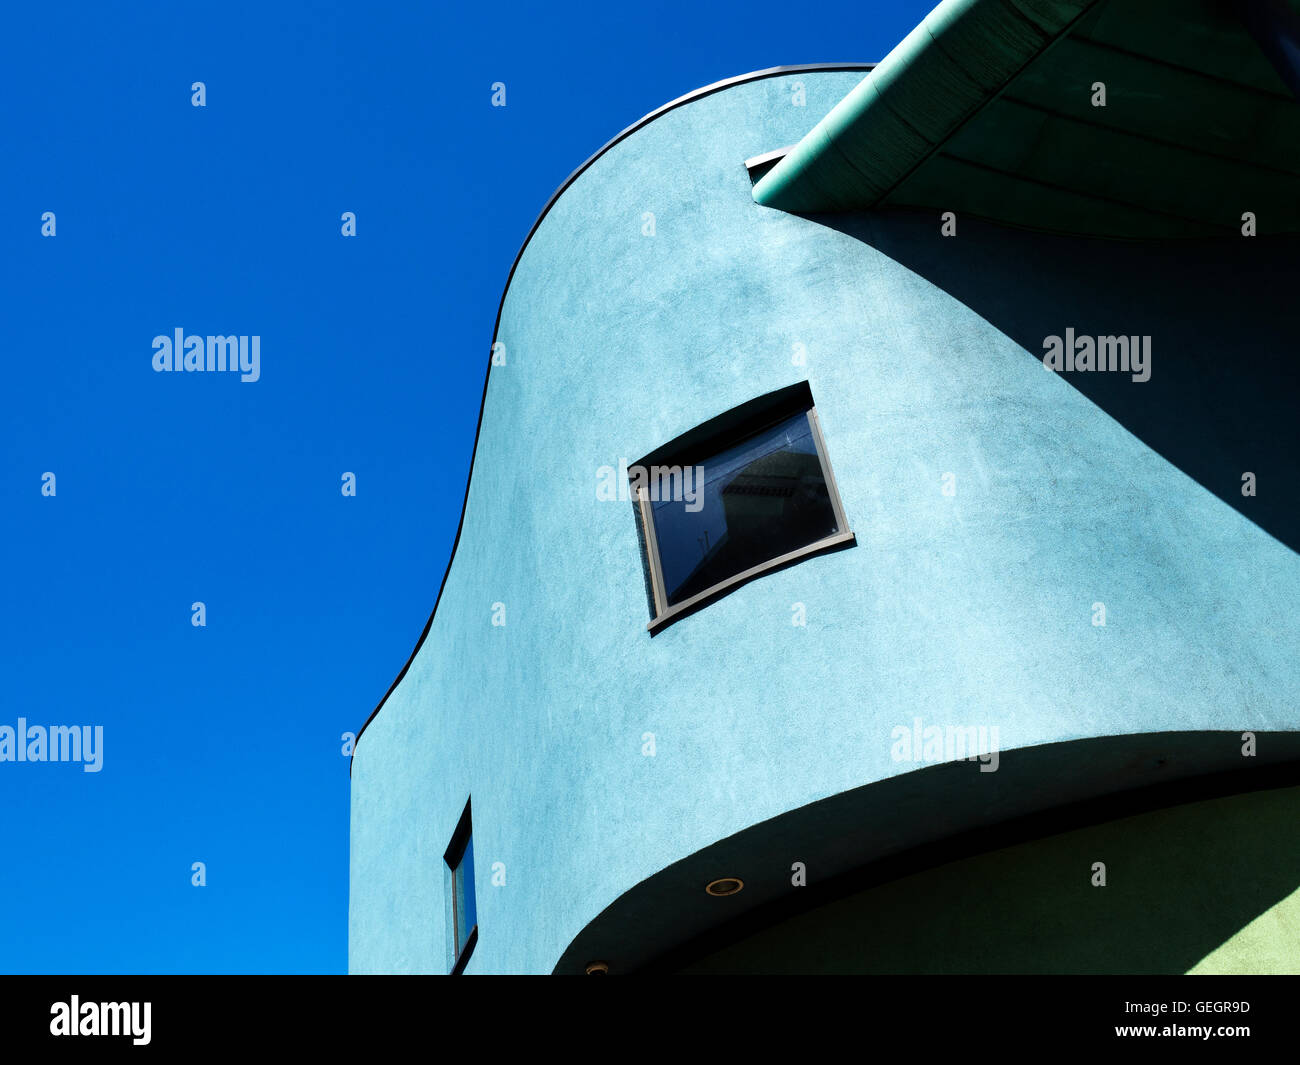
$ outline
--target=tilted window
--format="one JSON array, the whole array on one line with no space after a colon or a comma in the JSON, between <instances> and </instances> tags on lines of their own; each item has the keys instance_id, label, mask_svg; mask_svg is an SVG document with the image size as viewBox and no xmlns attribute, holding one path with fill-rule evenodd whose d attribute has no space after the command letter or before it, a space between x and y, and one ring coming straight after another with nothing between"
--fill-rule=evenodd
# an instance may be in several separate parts
<instances>
[{"instance_id":1,"label":"tilted window","mask_svg":"<svg viewBox=\"0 0 1300 1065\"><path fill-rule=\"evenodd\" d=\"M810 390L806 383L763 396L724 414L656 450L629 469L630 494L638 515L652 619L651 632L755 577L808 556L854 542L838 495Z\"/></svg>"}]
</instances>

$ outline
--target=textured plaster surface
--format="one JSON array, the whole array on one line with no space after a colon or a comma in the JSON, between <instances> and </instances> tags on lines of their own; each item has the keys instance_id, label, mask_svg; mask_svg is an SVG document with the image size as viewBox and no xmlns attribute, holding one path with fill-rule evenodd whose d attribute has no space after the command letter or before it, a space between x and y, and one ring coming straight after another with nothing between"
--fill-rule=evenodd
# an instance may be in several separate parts
<instances>
[{"instance_id":1,"label":"textured plaster surface","mask_svg":"<svg viewBox=\"0 0 1300 1065\"><path fill-rule=\"evenodd\" d=\"M901 724L998 726L1003 749L1085 737L1182 729L1294 728L1300 699L1300 565L1296 555L1151 449L1005 333L930 281L852 235L754 204L743 160L796 140L859 80L860 73L780 75L735 86L666 113L601 156L561 197L526 248L506 299L499 332L509 363L492 370L462 537L431 632L404 679L358 741L352 771L350 970L433 973L446 970L442 856L467 797L472 795L480 938L468 972L549 972L573 937L614 899L668 864L760 820L914 768L891 759L891 729ZM631 506L597 500L597 469L634 459L724 410L803 378L809 380L856 546L759 579L651 638ZM1107 604L1107 626L1090 623L1096 601ZM807 107L792 106L793 82L806 86ZM794 603L805 606L807 627L792 625ZM941 493L944 473L955 474L956 495ZM491 624L496 602L505 603L506 625ZM655 734L655 756L641 754L646 732ZM1189 251L1188 278L1205 269Z\"/></svg>"}]
</instances>

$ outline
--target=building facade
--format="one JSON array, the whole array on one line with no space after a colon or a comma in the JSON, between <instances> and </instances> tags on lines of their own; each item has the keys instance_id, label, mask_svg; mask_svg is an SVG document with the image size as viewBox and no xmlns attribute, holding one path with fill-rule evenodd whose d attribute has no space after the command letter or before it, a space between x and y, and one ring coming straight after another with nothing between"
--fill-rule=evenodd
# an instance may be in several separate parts
<instances>
[{"instance_id":1,"label":"building facade","mask_svg":"<svg viewBox=\"0 0 1300 1065\"><path fill-rule=\"evenodd\" d=\"M1212 5L945 2L880 65L787 67L725 81L678 100L631 127L584 164L547 205L510 272L498 319L460 532L433 614L408 664L358 736L352 767L349 963L352 972L1076 972L1300 971L1300 581L1295 352L1300 113L1257 30ZM636 483L637 469L658 466L684 479Z\"/></svg>"}]
</instances>

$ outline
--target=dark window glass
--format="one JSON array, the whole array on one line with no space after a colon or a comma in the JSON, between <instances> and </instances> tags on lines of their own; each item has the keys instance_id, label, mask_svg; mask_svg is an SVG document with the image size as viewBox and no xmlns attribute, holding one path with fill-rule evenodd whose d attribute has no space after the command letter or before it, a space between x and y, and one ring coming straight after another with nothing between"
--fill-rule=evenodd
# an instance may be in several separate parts
<instances>
[{"instance_id":1,"label":"dark window glass","mask_svg":"<svg viewBox=\"0 0 1300 1065\"><path fill-rule=\"evenodd\" d=\"M477 941L477 912L475 890L471 806L468 800L444 856L445 894L445 921L448 968L453 975L464 971Z\"/></svg>"},{"instance_id":2,"label":"dark window glass","mask_svg":"<svg viewBox=\"0 0 1300 1065\"><path fill-rule=\"evenodd\" d=\"M465 848L460 860L452 871L455 945L455 954L458 958L465 947L471 932L477 924L474 881L473 845L471 835L466 842Z\"/></svg>"},{"instance_id":3,"label":"dark window glass","mask_svg":"<svg viewBox=\"0 0 1300 1065\"><path fill-rule=\"evenodd\" d=\"M683 482L691 491L657 494L675 496L650 503L665 595L669 606L676 605L742 572L841 532L808 413L804 411L698 462L694 471Z\"/></svg>"}]
</instances>

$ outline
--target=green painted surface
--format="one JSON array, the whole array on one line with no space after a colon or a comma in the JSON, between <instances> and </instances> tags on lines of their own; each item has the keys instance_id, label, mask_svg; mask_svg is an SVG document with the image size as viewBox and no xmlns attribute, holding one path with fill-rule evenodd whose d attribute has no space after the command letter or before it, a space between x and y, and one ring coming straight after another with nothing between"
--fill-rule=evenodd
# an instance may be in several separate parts
<instances>
[{"instance_id":1,"label":"green painted surface","mask_svg":"<svg viewBox=\"0 0 1300 1065\"><path fill-rule=\"evenodd\" d=\"M755 199L763 205L801 213L885 207L922 207L1053 232L1146 239L1235 235L1247 210L1255 214L1260 232L1300 231L1300 106L1232 11L1208 0L1131 0L1043 4L1030 33L1017 6L997 0L964 0L940 6L755 187Z\"/></svg>"},{"instance_id":2,"label":"green painted surface","mask_svg":"<svg viewBox=\"0 0 1300 1065\"><path fill-rule=\"evenodd\" d=\"M789 211L840 210L872 205L984 104L1095 0L1044 0L1017 4L1002 0L944 0L754 188L754 197L759 204Z\"/></svg>"},{"instance_id":3,"label":"green painted surface","mask_svg":"<svg viewBox=\"0 0 1300 1065\"><path fill-rule=\"evenodd\" d=\"M966 859L897 880L789 919L692 965L686 972L871 973L1300 973L1300 847L1296 847L1300 812L1300 788L1284 788L1189 804L1122 819ZM1094 862L1106 863L1106 887L1092 886Z\"/></svg>"},{"instance_id":4,"label":"green painted surface","mask_svg":"<svg viewBox=\"0 0 1300 1065\"><path fill-rule=\"evenodd\" d=\"M1191 975L1282 975L1300 973L1300 947L1300 887L1295 892L1262 914L1190 970Z\"/></svg>"}]
</instances>

